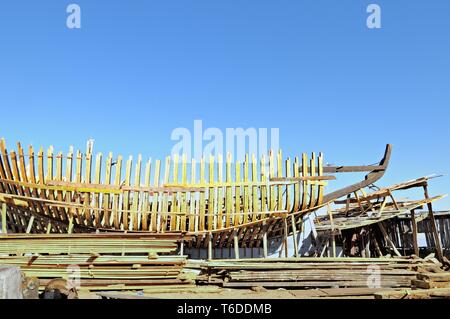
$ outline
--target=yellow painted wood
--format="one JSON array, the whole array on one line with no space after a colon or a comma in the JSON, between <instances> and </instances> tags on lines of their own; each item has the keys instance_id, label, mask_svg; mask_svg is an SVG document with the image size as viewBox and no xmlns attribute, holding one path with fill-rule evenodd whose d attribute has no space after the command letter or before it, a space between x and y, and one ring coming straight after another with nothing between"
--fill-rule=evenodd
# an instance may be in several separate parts
<instances>
[{"instance_id":1,"label":"yellow painted wood","mask_svg":"<svg viewBox=\"0 0 450 319\"><path fill-rule=\"evenodd\" d=\"M310 196L309 207L314 207L316 202L316 191L317 185L314 183L310 183ZM310 174L311 176L315 176L316 174L316 154L313 152L311 156L310 163Z\"/></svg>"},{"instance_id":2,"label":"yellow painted wood","mask_svg":"<svg viewBox=\"0 0 450 319\"><path fill-rule=\"evenodd\" d=\"M211 186L208 190L208 208L207 213L208 211L207 226L208 230L212 230L215 229L215 225L218 222L213 220L217 215L215 211L215 188ZM209 160L209 184L213 184L215 180L214 174L215 164L215 160L214 156L210 155Z\"/></svg>"},{"instance_id":3,"label":"yellow painted wood","mask_svg":"<svg viewBox=\"0 0 450 319\"><path fill-rule=\"evenodd\" d=\"M110 228L111 224L110 223L110 207L111 195L109 194L103 194L102 198L103 202L103 211L101 211L101 222L104 226L106 228ZM105 176L104 183L105 185L109 185L111 184L112 172L112 167L113 155L110 151L106 160L105 171Z\"/></svg>"},{"instance_id":4,"label":"yellow painted wood","mask_svg":"<svg viewBox=\"0 0 450 319\"><path fill-rule=\"evenodd\" d=\"M165 212L169 212L169 207L168 201L169 203L169 195L166 193L163 194L162 203L162 211L160 208L158 211L160 218L161 222L160 223L161 227L160 231L163 232L167 231L166 230L167 224L167 215L161 214L161 211ZM165 167L164 178L164 184L168 184L170 176L170 171L171 159L169 155L168 157L166 157Z\"/></svg>"},{"instance_id":5,"label":"yellow painted wood","mask_svg":"<svg viewBox=\"0 0 450 319\"><path fill-rule=\"evenodd\" d=\"M295 212L299 211L300 205L299 206L300 200L300 182L294 184L294 202L293 211ZM299 158L297 157L295 157L294 164L294 177L299 177L300 175L299 168Z\"/></svg>"},{"instance_id":6,"label":"yellow painted wood","mask_svg":"<svg viewBox=\"0 0 450 319\"><path fill-rule=\"evenodd\" d=\"M271 178L275 177L275 161L273 151L274 150L270 150L269 153L269 177ZM270 202L269 209L270 210L272 211L276 209L275 194L275 186L270 186L270 197L269 204Z\"/></svg>"},{"instance_id":7,"label":"yellow painted wood","mask_svg":"<svg viewBox=\"0 0 450 319\"><path fill-rule=\"evenodd\" d=\"M74 181L73 172L73 162L74 156L73 151L73 147L71 146L67 155L66 161L65 180L68 182L72 182ZM83 221L80 217L83 214L80 214L78 209L68 209L68 213L69 217L74 219L76 223L81 225ZM65 201L69 204L73 202L73 200L74 192L70 191L64 191L64 197ZM77 196L76 202L79 203L79 197Z\"/></svg>"},{"instance_id":8,"label":"yellow painted wood","mask_svg":"<svg viewBox=\"0 0 450 319\"><path fill-rule=\"evenodd\" d=\"M276 203L275 209L279 209L278 210L284 209L283 204L283 187L279 185L277 187L278 194L277 199L277 205ZM281 178L282 177L283 177L282 155L282 153L281 148L277 154L277 177Z\"/></svg>"},{"instance_id":9,"label":"yellow painted wood","mask_svg":"<svg viewBox=\"0 0 450 319\"><path fill-rule=\"evenodd\" d=\"M284 208L286 210L289 212L291 211L291 197L292 187L288 185L287 185L285 190L286 194L286 202ZM292 177L291 168L291 162L290 158L287 158L285 162L285 166L286 176L288 178Z\"/></svg>"},{"instance_id":10,"label":"yellow painted wood","mask_svg":"<svg viewBox=\"0 0 450 319\"><path fill-rule=\"evenodd\" d=\"M197 201L195 194L191 193L190 200L189 222L189 230L190 232L194 232L197 228L198 223L198 219L196 215L196 209L198 208ZM191 164L191 184L197 183L196 182L196 163L195 159L192 159Z\"/></svg>"},{"instance_id":11,"label":"yellow painted wood","mask_svg":"<svg viewBox=\"0 0 450 319\"><path fill-rule=\"evenodd\" d=\"M217 198L217 211L218 209L217 216L217 228L220 229L223 227L223 222L224 200L224 196L223 198L224 192L223 187L219 186L217 192L218 193ZM218 182L219 184L223 182L223 159L221 154L219 154L218 157L217 168Z\"/></svg>"},{"instance_id":12,"label":"yellow painted wood","mask_svg":"<svg viewBox=\"0 0 450 319\"><path fill-rule=\"evenodd\" d=\"M101 222L100 216L100 212L98 209L100 206L100 194L93 193L93 199L95 211L94 212L95 223L96 227L102 227ZM94 183L99 184L100 184L101 180L101 173L102 157L102 153L98 153L96 157L95 172Z\"/></svg>"},{"instance_id":13,"label":"yellow painted wood","mask_svg":"<svg viewBox=\"0 0 450 319\"><path fill-rule=\"evenodd\" d=\"M205 230L205 223L206 203L206 197L204 192L202 192L201 194L200 192L199 207L199 231L201 231ZM202 156L200 163L200 183L204 184L206 182L205 177L205 160Z\"/></svg>"},{"instance_id":14,"label":"yellow painted wood","mask_svg":"<svg viewBox=\"0 0 450 319\"><path fill-rule=\"evenodd\" d=\"M244 213L243 218L243 222L244 224L248 222L248 220L250 209L250 199L249 188L248 186L244 186L243 211ZM244 166L244 183L250 182L249 181L249 155L247 154L245 155Z\"/></svg>"},{"instance_id":15,"label":"yellow painted wood","mask_svg":"<svg viewBox=\"0 0 450 319\"><path fill-rule=\"evenodd\" d=\"M234 195L235 202L235 206L233 214L233 225L237 227L238 226L240 225L242 216L240 213L241 211L241 187L239 186L235 186L234 189L235 197ZM240 181L241 183L241 163L237 160L235 167L235 181L239 183Z\"/></svg>"},{"instance_id":16,"label":"yellow painted wood","mask_svg":"<svg viewBox=\"0 0 450 319\"><path fill-rule=\"evenodd\" d=\"M254 186L252 188L252 212L258 212L262 210L263 208L259 204L259 202L258 187ZM252 154L252 181L255 183L259 181L258 174L258 168L255 154ZM252 220L253 222L257 220L258 216L257 214L252 214Z\"/></svg>"},{"instance_id":17,"label":"yellow painted wood","mask_svg":"<svg viewBox=\"0 0 450 319\"><path fill-rule=\"evenodd\" d=\"M179 181L178 170L179 172L179 159L178 154L175 154L173 158L173 178L172 182L174 183L178 183ZM173 193L171 201L172 205L171 210L175 213L179 213L179 193ZM176 226L177 224L178 218L177 214L172 214L174 215L170 215L170 230L176 230Z\"/></svg>"},{"instance_id":18,"label":"yellow painted wood","mask_svg":"<svg viewBox=\"0 0 450 319\"><path fill-rule=\"evenodd\" d=\"M158 207L158 202L159 194L155 193L153 196L151 210L152 211L151 216L151 227L152 231L158 231L157 221L158 219L157 213ZM155 165L155 174L154 181L153 185L156 187L159 187L160 177L161 162L160 160L156 160Z\"/></svg>"},{"instance_id":19,"label":"yellow painted wood","mask_svg":"<svg viewBox=\"0 0 450 319\"><path fill-rule=\"evenodd\" d=\"M186 231L186 226L187 204L187 195L189 195L185 192L180 193L180 209L181 215L178 221L177 226L177 230ZM182 165L181 180L182 184L186 184L187 182L187 159L186 154L182 154L182 162L181 167Z\"/></svg>"},{"instance_id":20,"label":"yellow painted wood","mask_svg":"<svg viewBox=\"0 0 450 319\"><path fill-rule=\"evenodd\" d=\"M318 198L316 204L317 205L322 205L323 201L324 191L324 184L319 184L318 187ZM318 176L323 176L323 153L319 153L318 162Z\"/></svg>"},{"instance_id":21,"label":"yellow painted wood","mask_svg":"<svg viewBox=\"0 0 450 319\"><path fill-rule=\"evenodd\" d=\"M149 228L149 224L148 226L149 221L150 209L149 207L150 203L150 194L144 191L143 195L142 218L141 220L142 230L147 231ZM145 169L144 186L149 187L151 186L151 181L150 183L151 175L151 159L149 159L146 164Z\"/></svg>"},{"instance_id":22,"label":"yellow painted wood","mask_svg":"<svg viewBox=\"0 0 450 319\"><path fill-rule=\"evenodd\" d=\"M226 187L226 206L225 227L230 227L231 221L231 214L233 209L232 188L230 187ZM229 153L227 154L226 163L226 179L227 183L232 181L231 174L231 154Z\"/></svg>"},{"instance_id":23,"label":"yellow painted wood","mask_svg":"<svg viewBox=\"0 0 450 319\"><path fill-rule=\"evenodd\" d=\"M132 230L138 230L139 228L139 220L140 218L139 213L140 192L135 190L132 194L132 213L130 216L130 223L132 227ZM143 155L139 154L135 169L134 183L135 187L140 187L141 175L142 160L142 156Z\"/></svg>"},{"instance_id":24,"label":"yellow painted wood","mask_svg":"<svg viewBox=\"0 0 450 319\"><path fill-rule=\"evenodd\" d=\"M308 184L306 180L302 182L302 194L301 207L301 211L305 210L307 206L308 190ZM308 161L306 153L303 153L302 156L302 175L303 177L307 177L308 175Z\"/></svg>"},{"instance_id":25,"label":"yellow painted wood","mask_svg":"<svg viewBox=\"0 0 450 319\"><path fill-rule=\"evenodd\" d=\"M268 197L267 195L268 189L265 185L260 187L261 197L261 206L260 210L262 211L266 211L270 210L269 206L268 205ZM267 182L267 173L266 160L266 156L263 154L261 157L260 168L261 176L261 180L262 184L268 183ZM255 168L253 168L253 170L252 177L254 181L258 179ZM253 210L255 211L259 211L258 207L255 208L255 199L254 197L252 201L253 203ZM257 216L255 213L252 218L252 221L256 221ZM251 161L256 162L256 158ZM256 199L256 206L258 202L258 199ZM263 219L266 216L262 216ZM252 166L254 165L253 163Z\"/></svg>"},{"instance_id":26,"label":"yellow painted wood","mask_svg":"<svg viewBox=\"0 0 450 319\"><path fill-rule=\"evenodd\" d=\"M130 202L129 204L130 198L130 191L125 191L123 197L122 225L124 230L130 230L129 222L129 218L128 211L130 207ZM124 185L126 186L130 186L131 182L132 166L132 156L130 156L126 163L126 167L125 180Z\"/></svg>"}]
</instances>

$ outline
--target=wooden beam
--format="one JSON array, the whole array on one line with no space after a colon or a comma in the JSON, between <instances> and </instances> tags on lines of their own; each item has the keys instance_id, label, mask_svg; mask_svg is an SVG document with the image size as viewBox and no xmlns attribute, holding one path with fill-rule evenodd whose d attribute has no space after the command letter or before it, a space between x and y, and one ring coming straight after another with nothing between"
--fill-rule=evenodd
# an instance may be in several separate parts
<instances>
[{"instance_id":1,"label":"wooden beam","mask_svg":"<svg viewBox=\"0 0 450 319\"><path fill-rule=\"evenodd\" d=\"M239 246L238 235L238 231L236 230L235 229L233 233L234 239L234 247L235 259L239 259Z\"/></svg>"},{"instance_id":2,"label":"wooden beam","mask_svg":"<svg viewBox=\"0 0 450 319\"><path fill-rule=\"evenodd\" d=\"M7 218L6 220L7 208L6 203L2 203L2 234L7 234Z\"/></svg>"},{"instance_id":3,"label":"wooden beam","mask_svg":"<svg viewBox=\"0 0 450 319\"><path fill-rule=\"evenodd\" d=\"M428 203L427 204L428 211L429 213L429 217L431 225L434 238L436 252L437 254L438 260L442 262L443 260L443 256L440 239L439 235L437 231L436 222L435 220L431 202L430 202ZM427 184L423 186L424 191L424 195L426 199L429 199L428 189Z\"/></svg>"},{"instance_id":4,"label":"wooden beam","mask_svg":"<svg viewBox=\"0 0 450 319\"><path fill-rule=\"evenodd\" d=\"M415 218L415 210L411 210L410 214L411 214L412 233L412 239L414 251L414 254L419 257L419 251L417 233L417 224Z\"/></svg>"},{"instance_id":5,"label":"wooden beam","mask_svg":"<svg viewBox=\"0 0 450 319\"><path fill-rule=\"evenodd\" d=\"M380 223L378 223L380 229L387 243L390 244L394 251L397 256L402 256L398 250L395 246L395 245L389 237L385 228L381 221Z\"/></svg>"},{"instance_id":6,"label":"wooden beam","mask_svg":"<svg viewBox=\"0 0 450 319\"><path fill-rule=\"evenodd\" d=\"M299 257L298 246L297 237L297 233L295 220L295 216L291 215L292 233L293 231L292 235L294 247L294 255L295 257Z\"/></svg>"}]
</instances>

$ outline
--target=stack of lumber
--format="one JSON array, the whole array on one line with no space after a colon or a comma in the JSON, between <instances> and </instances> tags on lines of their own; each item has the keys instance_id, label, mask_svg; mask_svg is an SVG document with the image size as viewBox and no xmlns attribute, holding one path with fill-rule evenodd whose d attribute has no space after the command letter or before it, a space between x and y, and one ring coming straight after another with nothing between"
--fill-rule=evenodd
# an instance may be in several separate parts
<instances>
[{"instance_id":1,"label":"stack of lumber","mask_svg":"<svg viewBox=\"0 0 450 319\"><path fill-rule=\"evenodd\" d=\"M192 284L190 277L182 272L186 261L186 256L168 255L160 255L166 253L174 253L177 248L177 238L173 236L153 236L137 234L75 234L73 235L9 235L0 237L0 264L14 265L19 266L26 276L39 278L41 290L52 280L58 278L71 278L79 281L80 287L90 290L141 290L147 287L158 286L171 286Z\"/></svg>"},{"instance_id":2,"label":"stack of lumber","mask_svg":"<svg viewBox=\"0 0 450 319\"><path fill-rule=\"evenodd\" d=\"M421 273L417 274L417 279L412 281L412 285L418 288L426 289L439 288L450 288L450 272L440 272L436 273L428 272L426 273Z\"/></svg>"},{"instance_id":3,"label":"stack of lumber","mask_svg":"<svg viewBox=\"0 0 450 319\"><path fill-rule=\"evenodd\" d=\"M419 269L415 279L413 279L411 283L412 285L411 289L406 289L395 291L381 291L374 294L376 299L428 299L443 298L450 299L450 272L440 268L427 266Z\"/></svg>"},{"instance_id":4,"label":"stack of lumber","mask_svg":"<svg viewBox=\"0 0 450 319\"><path fill-rule=\"evenodd\" d=\"M411 288L411 281L415 279L420 269L426 269L430 267L439 267L434 260L425 260L417 258L291 258L281 259L276 259L221 261L212 261L197 265L203 272L197 277L198 283L213 283L232 288L248 288L255 287L296 289L317 288Z\"/></svg>"}]
</instances>

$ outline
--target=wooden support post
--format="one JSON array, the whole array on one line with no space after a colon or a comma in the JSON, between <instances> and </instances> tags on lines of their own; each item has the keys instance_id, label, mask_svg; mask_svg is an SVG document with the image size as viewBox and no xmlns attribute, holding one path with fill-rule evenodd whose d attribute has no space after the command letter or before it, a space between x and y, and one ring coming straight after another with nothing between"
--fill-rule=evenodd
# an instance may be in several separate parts
<instances>
[{"instance_id":1,"label":"wooden support post","mask_svg":"<svg viewBox=\"0 0 450 319\"><path fill-rule=\"evenodd\" d=\"M239 246L238 235L238 231L236 230L235 229L233 234L234 238L234 247L235 259L239 259Z\"/></svg>"},{"instance_id":2,"label":"wooden support post","mask_svg":"<svg viewBox=\"0 0 450 319\"><path fill-rule=\"evenodd\" d=\"M288 258L288 230L287 221L287 217L284 217L284 245L285 257Z\"/></svg>"},{"instance_id":3,"label":"wooden support post","mask_svg":"<svg viewBox=\"0 0 450 319\"><path fill-rule=\"evenodd\" d=\"M208 260L212 260L213 259L212 252L213 252L212 245L212 235L210 232L208 235Z\"/></svg>"},{"instance_id":4,"label":"wooden support post","mask_svg":"<svg viewBox=\"0 0 450 319\"><path fill-rule=\"evenodd\" d=\"M382 223L383 222L379 222L378 224L381 231L387 243L390 244L394 251L397 256L402 256L398 250L395 246L395 245L389 237L385 228Z\"/></svg>"},{"instance_id":5,"label":"wooden support post","mask_svg":"<svg viewBox=\"0 0 450 319\"><path fill-rule=\"evenodd\" d=\"M411 210L410 214L411 214L412 233L412 239L414 251L414 253L418 258L419 256L419 251L417 233L417 224L415 218L415 210Z\"/></svg>"},{"instance_id":6,"label":"wooden support post","mask_svg":"<svg viewBox=\"0 0 450 319\"><path fill-rule=\"evenodd\" d=\"M180 255L183 256L184 254L184 239L182 236L180 244Z\"/></svg>"},{"instance_id":7,"label":"wooden support post","mask_svg":"<svg viewBox=\"0 0 450 319\"><path fill-rule=\"evenodd\" d=\"M73 222L73 218L74 218L72 214L69 218L68 233L68 234L72 234L73 230L73 226L74 226Z\"/></svg>"},{"instance_id":8,"label":"wooden support post","mask_svg":"<svg viewBox=\"0 0 450 319\"><path fill-rule=\"evenodd\" d=\"M295 220L295 216L293 215L291 215L292 230L293 232L292 236L293 240L294 248L294 255L295 257L299 257L298 246L297 237L297 233Z\"/></svg>"},{"instance_id":9,"label":"wooden support post","mask_svg":"<svg viewBox=\"0 0 450 319\"><path fill-rule=\"evenodd\" d=\"M49 221L47 225L47 228L46 233L49 234L50 234L52 229L52 225L50 221Z\"/></svg>"},{"instance_id":10,"label":"wooden support post","mask_svg":"<svg viewBox=\"0 0 450 319\"><path fill-rule=\"evenodd\" d=\"M7 208L6 203L2 203L2 217L1 222L2 220L2 234L7 234L7 218L6 220Z\"/></svg>"},{"instance_id":11,"label":"wooden support post","mask_svg":"<svg viewBox=\"0 0 450 319\"><path fill-rule=\"evenodd\" d=\"M267 230L266 223L264 220L263 225L263 254L264 258L268 258L268 249L267 234Z\"/></svg>"},{"instance_id":12,"label":"wooden support post","mask_svg":"<svg viewBox=\"0 0 450 319\"><path fill-rule=\"evenodd\" d=\"M428 211L429 213L429 217L432 229L435 245L436 252L437 254L438 260L442 262L443 260L443 256L440 239L439 235L437 231L436 223L431 202L427 204ZM428 188L426 183L423 187L424 191L424 195L426 199L429 199Z\"/></svg>"},{"instance_id":13,"label":"wooden support post","mask_svg":"<svg viewBox=\"0 0 450 319\"><path fill-rule=\"evenodd\" d=\"M336 245L334 232L331 237L332 249L332 257L336 257Z\"/></svg>"},{"instance_id":14,"label":"wooden support post","mask_svg":"<svg viewBox=\"0 0 450 319\"><path fill-rule=\"evenodd\" d=\"M26 232L28 235L31 231L34 221L35 217L33 216L31 216L29 222L27 226Z\"/></svg>"},{"instance_id":15,"label":"wooden support post","mask_svg":"<svg viewBox=\"0 0 450 319\"><path fill-rule=\"evenodd\" d=\"M332 213L330 204L328 204L327 207L327 211L329 216L331 228L331 237L332 255L334 257L336 257L336 246L335 241L334 226L333 215Z\"/></svg>"}]
</instances>

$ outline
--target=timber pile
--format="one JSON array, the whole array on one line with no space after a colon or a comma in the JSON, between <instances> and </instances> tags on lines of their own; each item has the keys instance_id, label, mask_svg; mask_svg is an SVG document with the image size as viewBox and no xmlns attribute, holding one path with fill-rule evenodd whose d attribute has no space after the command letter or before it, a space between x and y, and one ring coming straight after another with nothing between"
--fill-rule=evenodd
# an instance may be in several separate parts
<instances>
[{"instance_id":1,"label":"timber pile","mask_svg":"<svg viewBox=\"0 0 450 319\"><path fill-rule=\"evenodd\" d=\"M439 268L430 268L426 268L421 270L412 281L412 285L411 289L406 289L398 291L381 291L374 294L376 299L434 299L441 298L450 299L450 271L445 271Z\"/></svg>"},{"instance_id":2,"label":"timber pile","mask_svg":"<svg viewBox=\"0 0 450 319\"><path fill-rule=\"evenodd\" d=\"M262 287L275 289L280 288L296 289L319 288L368 288L377 286L379 288L410 288L412 279L413 281L419 272L438 268L442 265L434 260L427 260L416 258L291 258L283 259L224 261L211 261L198 265L203 271L197 278L198 283L217 284L224 287L241 288ZM379 282L375 277L379 274Z\"/></svg>"},{"instance_id":3,"label":"timber pile","mask_svg":"<svg viewBox=\"0 0 450 319\"><path fill-rule=\"evenodd\" d=\"M189 285L193 282L182 271L186 261L185 256L169 255L160 255L167 253L174 253L177 248L177 237L173 235L112 234L39 235L38 235L9 235L0 237L0 264L14 265L19 266L26 276L39 278L41 290L52 280L58 278L69 278L73 281L79 280L80 287L90 290L141 290L147 287L160 286Z\"/></svg>"}]
</instances>

